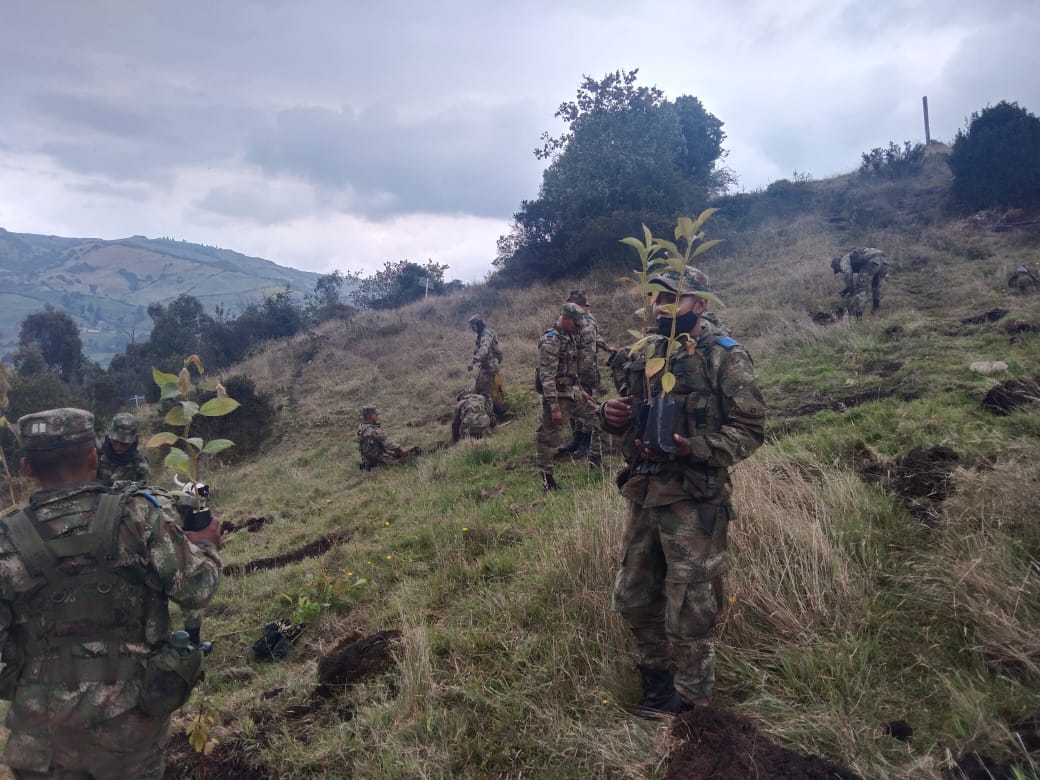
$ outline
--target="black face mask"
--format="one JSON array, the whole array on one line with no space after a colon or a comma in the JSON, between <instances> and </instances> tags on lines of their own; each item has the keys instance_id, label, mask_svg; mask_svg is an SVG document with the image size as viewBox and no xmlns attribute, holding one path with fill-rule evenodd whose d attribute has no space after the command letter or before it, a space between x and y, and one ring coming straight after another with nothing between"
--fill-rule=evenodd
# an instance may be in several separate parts
<instances>
[{"instance_id":1,"label":"black face mask","mask_svg":"<svg viewBox=\"0 0 1040 780\"><path fill-rule=\"evenodd\" d=\"M681 315L675 319L676 323L675 334L688 333L696 326L699 316L691 311ZM658 332L662 335L667 336L671 336L672 330L672 318L667 318L663 317L656 320Z\"/></svg>"}]
</instances>

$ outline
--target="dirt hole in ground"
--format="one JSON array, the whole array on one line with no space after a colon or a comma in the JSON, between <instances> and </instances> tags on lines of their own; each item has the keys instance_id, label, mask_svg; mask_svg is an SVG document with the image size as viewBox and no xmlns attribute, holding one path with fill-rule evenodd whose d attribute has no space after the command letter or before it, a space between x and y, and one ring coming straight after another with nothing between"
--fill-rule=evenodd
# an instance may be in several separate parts
<instances>
[{"instance_id":1,"label":"dirt hole in ground","mask_svg":"<svg viewBox=\"0 0 1040 780\"><path fill-rule=\"evenodd\" d=\"M961 319L961 324L981 324L985 322L995 322L1005 317L1009 312L1007 309L996 308L987 311L981 314Z\"/></svg>"},{"instance_id":2,"label":"dirt hole in ground","mask_svg":"<svg viewBox=\"0 0 1040 780\"><path fill-rule=\"evenodd\" d=\"M931 522L939 519L939 506L953 491L951 474L961 461L960 455L951 448L939 445L929 448L917 447L897 459L892 474L892 489L903 501L910 513L920 520Z\"/></svg>"},{"instance_id":3,"label":"dirt hole in ground","mask_svg":"<svg viewBox=\"0 0 1040 780\"><path fill-rule=\"evenodd\" d=\"M1035 379L1025 380L1017 380L1013 379L1000 383L989 390L982 401L983 407L995 415L1002 416L1007 416L1014 410L1036 402L1040 400L1040 380Z\"/></svg>"},{"instance_id":4,"label":"dirt hole in ground","mask_svg":"<svg viewBox=\"0 0 1040 780\"><path fill-rule=\"evenodd\" d=\"M268 780L273 777L264 766L258 767L251 765L232 742L220 742L208 756L195 751L182 731L177 731L173 735L165 751L166 768L162 780Z\"/></svg>"},{"instance_id":5,"label":"dirt hole in ground","mask_svg":"<svg viewBox=\"0 0 1040 780\"><path fill-rule=\"evenodd\" d=\"M335 546L350 538L350 532L343 531L325 536L281 555L258 559L242 564L231 565L224 567L223 573L228 576L238 576L261 570L279 568L309 558L320 556Z\"/></svg>"},{"instance_id":6,"label":"dirt hole in ground","mask_svg":"<svg viewBox=\"0 0 1040 780\"><path fill-rule=\"evenodd\" d=\"M671 733L680 742L667 757L665 780L746 780L750 778L767 778L775 780L861 780L852 770L816 756L808 755L777 745L764 734L748 719L728 711L711 707L700 707L676 720Z\"/></svg>"},{"instance_id":7,"label":"dirt hole in ground","mask_svg":"<svg viewBox=\"0 0 1040 780\"><path fill-rule=\"evenodd\" d=\"M952 780L1015 780L1034 776L1031 772L1040 754L1040 712L1032 717L1010 724L1009 728L1015 736L1009 750L1020 756L1023 749L1029 754L1029 758L1012 758L999 762L984 754L969 752L957 759L956 770L947 771L943 776Z\"/></svg>"},{"instance_id":8,"label":"dirt hole in ground","mask_svg":"<svg viewBox=\"0 0 1040 780\"><path fill-rule=\"evenodd\" d=\"M917 394L909 392L896 393L892 391L879 388L860 392L839 398L815 397L811 396L802 401L795 402L779 408L778 417L802 417L826 410L842 412L865 403L876 401L891 397L896 397L903 401L911 401L917 398ZM891 372L883 375L888 376L899 368L893 363L885 366L882 370Z\"/></svg>"},{"instance_id":9,"label":"dirt hole in ground","mask_svg":"<svg viewBox=\"0 0 1040 780\"><path fill-rule=\"evenodd\" d=\"M271 522L270 518L262 517L250 517L240 523L234 523L230 521L224 521L221 525L221 533L225 535L237 532L243 529L251 533L259 532L267 523Z\"/></svg>"}]
</instances>

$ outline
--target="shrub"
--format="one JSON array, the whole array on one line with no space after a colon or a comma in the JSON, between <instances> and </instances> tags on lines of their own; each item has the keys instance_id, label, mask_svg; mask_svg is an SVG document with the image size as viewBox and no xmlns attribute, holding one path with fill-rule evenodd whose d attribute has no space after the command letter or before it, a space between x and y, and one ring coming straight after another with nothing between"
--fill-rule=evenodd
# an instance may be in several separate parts
<instances>
[{"instance_id":1,"label":"shrub","mask_svg":"<svg viewBox=\"0 0 1040 780\"><path fill-rule=\"evenodd\" d=\"M953 195L960 204L974 210L996 207L1026 206L1040 201L1040 119L1014 103L1003 102L973 114L967 128L958 132L948 162L954 176Z\"/></svg>"},{"instance_id":2,"label":"shrub","mask_svg":"<svg viewBox=\"0 0 1040 780\"><path fill-rule=\"evenodd\" d=\"M909 141L905 141L902 147L892 141L886 150L879 147L862 154L862 161L859 170L860 174L879 177L885 179L896 179L903 178L917 174L923 169L925 158L925 146L919 143L914 145Z\"/></svg>"}]
</instances>

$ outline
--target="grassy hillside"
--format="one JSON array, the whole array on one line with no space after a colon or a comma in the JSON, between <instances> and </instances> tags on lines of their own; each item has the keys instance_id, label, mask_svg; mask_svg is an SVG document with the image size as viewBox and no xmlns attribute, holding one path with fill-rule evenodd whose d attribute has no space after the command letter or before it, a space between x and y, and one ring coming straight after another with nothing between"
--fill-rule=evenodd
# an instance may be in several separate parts
<instances>
[{"instance_id":1,"label":"grassy hillside","mask_svg":"<svg viewBox=\"0 0 1040 780\"><path fill-rule=\"evenodd\" d=\"M237 368L280 399L277 431L262 457L211 472L219 517L235 526L225 537L224 559L229 571L203 630L217 641L209 673L179 725L201 708L215 716L216 752L199 759L179 741L171 758L175 777L521 778L666 778L677 738L667 726L632 718L638 687L632 641L608 607L624 508L610 477L569 462L558 469L561 492L543 494L534 467L536 339L553 320L569 283L511 291L476 287L443 299L327 324L316 334L273 346ZM728 244L703 265L726 306L717 312L754 355L771 413L766 446L735 470L737 521L732 528L728 607L720 631L716 705L751 718L777 743L841 763L867 778L958 778L951 766L969 750L1031 766L1010 726L1040 717L1040 537L1040 405L1031 403L1002 417L985 410L982 400L997 383L1038 377L1040 298L1010 294L1006 274L1039 253L1040 232L994 232L998 214L957 221L941 216L942 177L935 171L915 184L865 185L849 179L801 184L803 207L774 212L760 201L707 227ZM465 319L478 310L499 333L516 420L484 441L445 447L454 395L473 380L463 369L473 345ZM893 261L880 316L819 326L811 315L832 309L841 285L828 266L830 257L857 244L882 247ZM429 451L403 467L359 473L354 431L362 404L378 403L390 436ZM606 274L582 280L607 340L617 343L632 324L635 304ZM306 621L302 636L283 662L256 662L249 649L266 621L282 616ZM989 378L968 369L980 360L1004 360L1009 370ZM907 742L884 735L883 725L904 719L915 731Z\"/></svg>"},{"instance_id":2,"label":"grassy hillside","mask_svg":"<svg viewBox=\"0 0 1040 780\"><path fill-rule=\"evenodd\" d=\"M167 303L183 293L194 295L210 310L220 303L233 315L239 306L290 287L301 294L311 291L319 275L277 265L270 261L219 248L166 239L150 239L140 236L110 241L11 233L0 229L0 356L17 347L18 330L24 317L49 305L67 312L80 324L85 355L106 364L113 354L122 352L132 332L138 340L147 336L152 324L145 310L150 303Z\"/></svg>"}]
</instances>

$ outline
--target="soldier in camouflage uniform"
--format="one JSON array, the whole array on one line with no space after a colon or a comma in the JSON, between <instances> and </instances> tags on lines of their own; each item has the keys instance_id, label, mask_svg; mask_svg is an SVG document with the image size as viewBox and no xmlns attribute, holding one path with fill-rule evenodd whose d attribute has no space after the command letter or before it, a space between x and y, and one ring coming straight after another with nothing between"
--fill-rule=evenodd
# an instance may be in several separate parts
<instances>
[{"instance_id":1,"label":"soldier in camouflage uniform","mask_svg":"<svg viewBox=\"0 0 1040 780\"><path fill-rule=\"evenodd\" d=\"M1034 271L1025 265L1021 265L1009 276L1008 285L1011 289L1020 294L1027 294L1035 292L1040 288L1040 279Z\"/></svg>"},{"instance_id":2,"label":"soldier in camouflage uniform","mask_svg":"<svg viewBox=\"0 0 1040 780\"><path fill-rule=\"evenodd\" d=\"M467 391L463 391L459 394L452 421L452 442L457 442L462 438L466 437L479 439L490 430L494 412L492 407L491 400L479 394Z\"/></svg>"},{"instance_id":3,"label":"soldier in camouflage uniform","mask_svg":"<svg viewBox=\"0 0 1040 780\"><path fill-rule=\"evenodd\" d=\"M357 433L360 455L360 469L369 471L380 465L391 465L402 462L407 456L407 452L398 444L389 438L381 428L378 420L379 412L375 406L364 406L361 413L362 423L358 426Z\"/></svg>"},{"instance_id":4,"label":"soldier in camouflage uniform","mask_svg":"<svg viewBox=\"0 0 1040 780\"><path fill-rule=\"evenodd\" d=\"M688 265L683 276L671 270L653 276L650 283L661 292L651 308L659 334L671 334L672 316L663 309L681 293L675 313L676 334L687 334L666 364L677 381L667 398L662 398L661 369L649 381L649 396L657 406L671 404L678 413L668 441L670 455L646 446L655 428L647 406L646 356L641 350L634 353L624 385L629 394L600 406L605 431L621 436L627 465L617 478L629 508L612 603L635 636L643 688L640 712L648 716L681 712L708 701L714 682L713 630L724 600L722 587L726 566L727 528L733 517L729 468L763 444L765 408L749 355L743 347L702 316L709 300L718 300L708 291L706 275ZM660 335L651 342L651 356L665 358L668 339Z\"/></svg>"},{"instance_id":5,"label":"soldier in camouflage uniform","mask_svg":"<svg viewBox=\"0 0 1040 780\"><path fill-rule=\"evenodd\" d=\"M469 328L476 334L476 338L473 355L467 366L467 371L477 370L473 392L483 395L491 399L495 416L501 418L506 414L506 408L493 398L493 390L503 357L496 334L491 328L487 326L479 315L474 315L468 319Z\"/></svg>"},{"instance_id":6,"label":"soldier in camouflage uniform","mask_svg":"<svg viewBox=\"0 0 1040 780\"><path fill-rule=\"evenodd\" d=\"M536 388L542 396L542 419L536 434L536 463L541 473L543 485L548 490L558 489L554 476L553 456L559 444L560 431L570 418L575 417L595 433L592 437L589 461L598 468L601 464L601 439L594 401L595 385L588 382L594 381L587 353L583 353L578 342L586 313L574 303L565 303L555 325L544 333L539 342L539 364L536 376ZM583 391L583 387L592 388L592 392Z\"/></svg>"},{"instance_id":7,"label":"soldier in camouflage uniform","mask_svg":"<svg viewBox=\"0 0 1040 780\"><path fill-rule=\"evenodd\" d=\"M612 357L617 351L606 343L600 336L598 325L590 311L587 297L584 290L576 289L569 292L567 302L573 303L581 307L585 314L583 325L579 337L579 346L585 356L586 363L589 367L588 372L589 391L597 397L607 391L601 384L597 356L599 351L607 352ZM573 434L572 441L557 450L556 456L569 454L578 457L583 457L588 453L594 431L587 429L577 418L572 418L571 423Z\"/></svg>"},{"instance_id":8,"label":"soldier in camouflage uniform","mask_svg":"<svg viewBox=\"0 0 1040 780\"><path fill-rule=\"evenodd\" d=\"M50 777L116 780L163 777L163 750L168 737L171 713L185 701L201 674L203 650L186 646L182 657L170 643L169 600L188 608L204 608L216 591L220 576L219 527L215 520L202 532L184 533L166 497L131 488L121 492L96 483L97 454L91 413L69 407L23 416L17 423L24 452L22 471L41 483L24 510L13 510L0 518L0 652L4 666L0 676L0 697L11 701L6 723L11 732L3 756L17 780Z\"/></svg>"},{"instance_id":9,"label":"soldier in camouflage uniform","mask_svg":"<svg viewBox=\"0 0 1040 780\"><path fill-rule=\"evenodd\" d=\"M147 459L138 448L138 421L132 414L121 413L114 416L109 430L103 442L99 453L97 479L108 486L116 482L147 482L150 476L150 468Z\"/></svg>"},{"instance_id":10,"label":"soldier in camouflage uniform","mask_svg":"<svg viewBox=\"0 0 1040 780\"><path fill-rule=\"evenodd\" d=\"M858 247L841 257L832 258L831 265L834 274L843 274L845 286L840 293L846 307L857 319L862 317L866 302L867 288L871 289L872 303L871 310L873 314L879 310L881 297L881 284L887 273L888 262L883 252L874 248Z\"/></svg>"}]
</instances>

